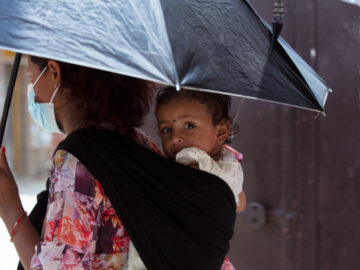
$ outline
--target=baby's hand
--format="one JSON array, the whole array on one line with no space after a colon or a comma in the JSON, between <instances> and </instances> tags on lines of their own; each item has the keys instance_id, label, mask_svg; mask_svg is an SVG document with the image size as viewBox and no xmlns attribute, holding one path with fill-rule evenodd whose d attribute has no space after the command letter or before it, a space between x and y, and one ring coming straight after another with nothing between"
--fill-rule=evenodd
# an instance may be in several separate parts
<instances>
[{"instance_id":1,"label":"baby's hand","mask_svg":"<svg viewBox=\"0 0 360 270\"><path fill-rule=\"evenodd\" d=\"M184 148L179 152L177 153L176 157L176 161L184 165L188 165L189 166L194 164L198 164L197 165L199 169L199 163L205 158L209 159L210 158L206 152L198 148L194 147L187 147L189 148Z\"/></svg>"},{"instance_id":2,"label":"baby's hand","mask_svg":"<svg viewBox=\"0 0 360 270\"><path fill-rule=\"evenodd\" d=\"M195 169L199 169L199 164L197 163L191 163L193 164L189 164L189 166Z\"/></svg>"},{"instance_id":3,"label":"baby's hand","mask_svg":"<svg viewBox=\"0 0 360 270\"><path fill-rule=\"evenodd\" d=\"M195 169L200 169L198 160L197 159L198 153L200 153L205 152L195 147L188 147L190 148L185 148L180 151L176 156L176 161L184 165L189 166Z\"/></svg>"}]
</instances>

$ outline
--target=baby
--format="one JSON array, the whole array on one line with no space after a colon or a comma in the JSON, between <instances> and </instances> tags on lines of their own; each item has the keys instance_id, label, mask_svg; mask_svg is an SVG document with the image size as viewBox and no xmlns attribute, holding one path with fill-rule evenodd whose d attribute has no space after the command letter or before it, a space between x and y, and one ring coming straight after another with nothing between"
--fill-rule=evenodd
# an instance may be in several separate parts
<instances>
[{"instance_id":1,"label":"baby","mask_svg":"<svg viewBox=\"0 0 360 270\"><path fill-rule=\"evenodd\" d=\"M163 149L168 158L175 160L180 163L194 167L216 175L223 179L229 186L233 192L237 206L237 211L243 210L245 206L245 199L242 191L243 177L243 172L239 160L242 156L224 143L229 142L230 126L230 119L229 112L231 101L229 96L215 94L203 92L183 90L177 91L173 87L168 87L159 92L157 96L156 115L159 130Z\"/></svg>"},{"instance_id":2,"label":"baby","mask_svg":"<svg viewBox=\"0 0 360 270\"><path fill-rule=\"evenodd\" d=\"M210 93L184 90L178 91L172 87L167 87L159 92L157 96L156 113L156 117L163 149L167 157L185 165L209 172L218 176L228 184L234 195L238 211L244 210L246 202L244 192L242 191L243 179L243 172L240 164L241 154L224 144L229 141L230 127L230 122L229 111L231 100L229 96L219 95ZM146 269L131 242L129 252L129 270L135 270ZM232 265L226 257L222 270L229 270L234 269Z\"/></svg>"}]
</instances>

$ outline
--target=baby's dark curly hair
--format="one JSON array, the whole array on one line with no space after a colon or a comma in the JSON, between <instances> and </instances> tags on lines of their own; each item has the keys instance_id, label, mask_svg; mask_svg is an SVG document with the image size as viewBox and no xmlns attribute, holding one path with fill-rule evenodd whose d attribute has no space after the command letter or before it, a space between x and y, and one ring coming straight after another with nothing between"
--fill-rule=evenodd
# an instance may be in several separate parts
<instances>
[{"instance_id":1,"label":"baby's dark curly hair","mask_svg":"<svg viewBox=\"0 0 360 270\"><path fill-rule=\"evenodd\" d=\"M169 86L158 91L156 98L156 109L159 105L166 104L175 99L182 97L184 97L197 100L197 101L206 105L209 111L212 116L213 124L216 125L220 123L225 120L230 120L230 132L228 137L225 142L230 143L234 136L237 132L237 127L232 122L233 118L234 117L230 116L231 98L230 96L200 91L187 90L183 89L179 91L176 90L176 88Z\"/></svg>"}]
</instances>

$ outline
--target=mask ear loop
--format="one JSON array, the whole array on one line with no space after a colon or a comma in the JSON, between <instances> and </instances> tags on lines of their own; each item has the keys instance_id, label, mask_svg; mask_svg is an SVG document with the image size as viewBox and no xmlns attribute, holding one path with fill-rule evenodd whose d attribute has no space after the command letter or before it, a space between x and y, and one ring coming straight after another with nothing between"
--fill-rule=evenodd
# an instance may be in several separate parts
<instances>
[{"instance_id":1,"label":"mask ear loop","mask_svg":"<svg viewBox=\"0 0 360 270\"><path fill-rule=\"evenodd\" d=\"M41 77L45 72L47 68L47 66L46 66L37 78L33 84L33 88L34 87Z\"/></svg>"},{"instance_id":2,"label":"mask ear loop","mask_svg":"<svg viewBox=\"0 0 360 270\"><path fill-rule=\"evenodd\" d=\"M60 87L60 82L59 84L55 90L51 98L50 103L53 103L53 100L56 94Z\"/></svg>"}]
</instances>

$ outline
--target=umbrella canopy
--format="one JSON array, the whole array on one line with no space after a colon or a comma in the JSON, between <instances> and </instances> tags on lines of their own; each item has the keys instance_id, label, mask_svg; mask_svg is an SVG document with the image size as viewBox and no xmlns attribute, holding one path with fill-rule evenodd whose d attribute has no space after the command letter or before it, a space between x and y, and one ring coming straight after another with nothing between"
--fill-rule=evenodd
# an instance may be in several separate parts
<instances>
[{"instance_id":1,"label":"umbrella canopy","mask_svg":"<svg viewBox=\"0 0 360 270\"><path fill-rule=\"evenodd\" d=\"M17 52L58 60L144 79L180 88L202 90L270 101L323 112L328 88L312 68L281 38L271 47L271 30L246 0L218 1L131 0L84 0L80 1L62 0L55 1L41 0L2 0L0 7L0 48Z\"/></svg>"}]
</instances>

